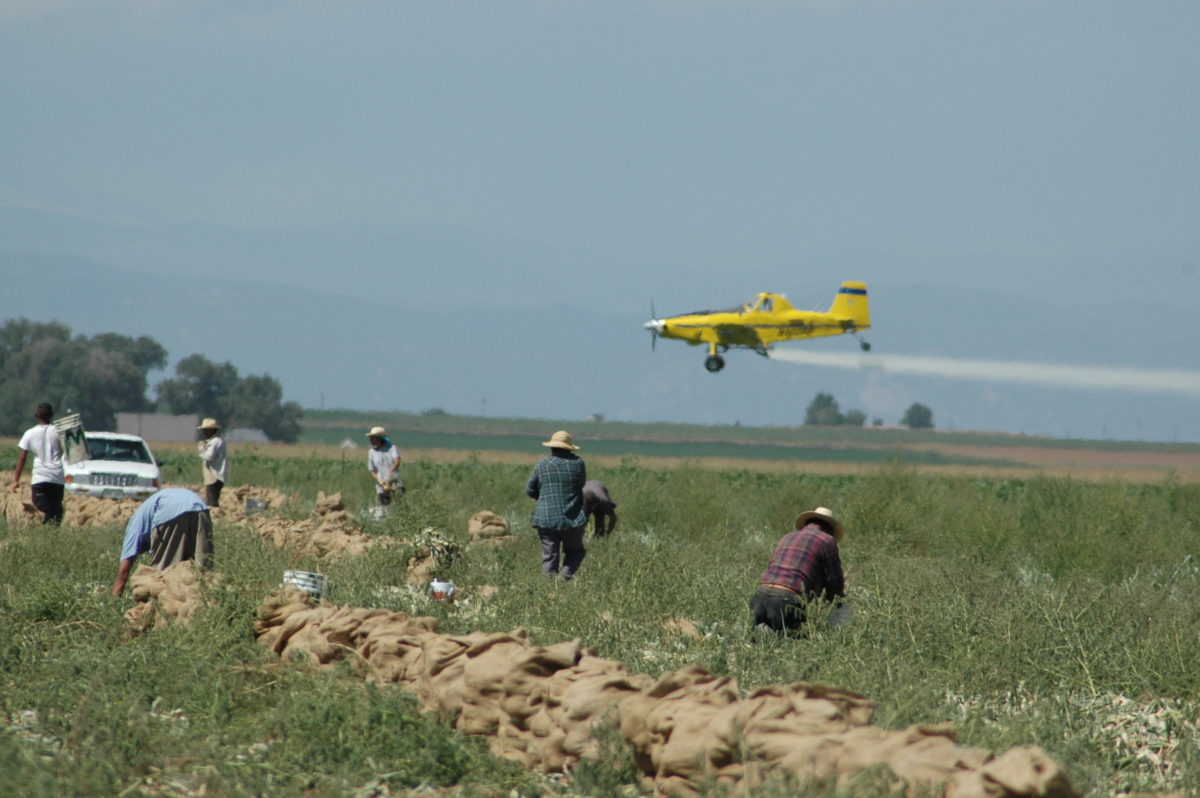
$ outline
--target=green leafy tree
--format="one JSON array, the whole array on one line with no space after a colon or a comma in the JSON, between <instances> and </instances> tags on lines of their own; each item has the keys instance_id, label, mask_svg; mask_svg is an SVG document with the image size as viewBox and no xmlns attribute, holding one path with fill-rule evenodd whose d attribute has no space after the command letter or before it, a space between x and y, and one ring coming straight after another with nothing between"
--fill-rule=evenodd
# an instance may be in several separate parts
<instances>
[{"instance_id":1,"label":"green leafy tree","mask_svg":"<svg viewBox=\"0 0 1200 798\"><path fill-rule=\"evenodd\" d=\"M825 426L845 426L862 427L866 421L866 415L861 411L852 409L842 413L835 398L831 394L823 393L818 393L807 407L804 424L808 425Z\"/></svg>"},{"instance_id":2,"label":"green leafy tree","mask_svg":"<svg viewBox=\"0 0 1200 798\"><path fill-rule=\"evenodd\" d=\"M805 425L834 426L842 423L843 419L836 400L831 394L823 393L818 393L807 407L805 418Z\"/></svg>"},{"instance_id":3,"label":"green leafy tree","mask_svg":"<svg viewBox=\"0 0 1200 798\"><path fill-rule=\"evenodd\" d=\"M226 418L234 420L240 426L261 429L273 441L294 442L298 439L303 411L298 402L282 402L282 387L277 380L265 374L260 376L251 375L243 378L223 403L227 409Z\"/></svg>"},{"instance_id":4,"label":"green leafy tree","mask_svg":"<svg viewBox=\"0 0 1200 798\"><path fill-rule=\"evenodd\" d=\"M85 427L94 422L103 422L103 426L114 427L116 412L142 412L152 410L154 405L146 396L148 385L147 375L150 370L163 367L166 363L166 350L154 340L145 336L133 338L111 333L103 333L84 341L75 353L77 360L72 364L76 393L68 403L81 411Z\"/></svg>"},{"instance_id":5,"label":"green leafy tree","mask_svg":"<svg viewBox=\"0 0 1200 798\"><path fill-rule=\"evenodd\" d=\"M216 364L199 354L193 354L176 364L176 377L162 381L156 387L159 402L174 413L194 413L200 416L216 418L228 427L236 426L262 429L269 439L292 443L298 439L303 411L296 402L283 402L281 383L268 375L240 377L231 362Z\"/></svg>"},{"instance_id":6,"label":"green leafy tree","mask_svg":"<svg viewBox=\"0 0 1200 798\"><path fill-rule=\"evenodd\" d=\"M934 428L933 413L931 409L925 405L920 403L913 403L906 411L901 420L901 424L912 429L930 429Z\"/></svg>"},{"instance_id":7,"label":"green leafy tree","mask_svg":"<svg viewBox=\"0 0 1200 798\"><path fill-rule=\"evenodd\" d=\"M237 370L230 362L215 364L202 355L194 354L179 361L175 369L176 377L159 382L156 389L159 402L173 413L194 413L200 416L221 419L228 426L232 421L227 417L225 401L237 388L239 381Z\"/></svg>"},{"instance_id":8,"label":"green leafy tree","mask_svg":"<svg viewBox=\"0 0 1200 798\"><path fill-rule=\"evenodd\" d=\"M0 431L13 435L28 425L34 405L45 400L54 405L56 413L79 412L86 427L93 429L113 428L118 411L142 412L153 408L146 396L148 371L165 366L167 352L159 343L146 336L134 338L114 333L104 333L91 337L80 335L72 336L68 326L59 322L36 322L24 318L6 321L0 330Z\"/></svg>"},{"instance_id":9,"label":"green leafy tree","mask_svg":"<svg viewBox=\"0 0 1200 798\"><path fill-rule=\"evenodd\" d=\"M4 434L17 434L31 422L33 408L42 400L58 405L67 387L61 384L53 367L70 341L70 328L58 322L41 323L22 318L7 321L0 330L0 372L3 376L0 386L0 425Z\"/></svg>"},{"instance_id":10,"label":"green leafy tree","mask_svg":"<svg viewBox=\"0 0 1200 798\"><path fill-rule=\"evenodd\" d=\"M866 414L856 409L852 409L845 412L840 425L846 426L863 427L866 421Z\"/></svg>"}]
</instances>

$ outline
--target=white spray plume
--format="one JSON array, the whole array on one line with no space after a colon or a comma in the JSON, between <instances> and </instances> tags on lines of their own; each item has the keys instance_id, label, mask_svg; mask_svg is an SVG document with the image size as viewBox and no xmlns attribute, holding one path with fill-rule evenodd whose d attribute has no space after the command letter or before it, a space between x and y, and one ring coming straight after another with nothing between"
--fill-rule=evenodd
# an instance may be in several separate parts
<instances>
[{"instance_id":1,"label":"white spray plume","mask_svg":"<svg viewBox=\"0 0 1200 798\"><path fill-rule=\"evenodd\" d=\"M776 349L771 352L771 359L798 364L847 369L873 370L884 373L913 374L957 379L1016 382L1046 386L1158 393L1176 393L1200 395L1200 372L1183 370L1080 366L1037 363L881 354L824 352L798 349Z\"/></svg>"}]
</instances>

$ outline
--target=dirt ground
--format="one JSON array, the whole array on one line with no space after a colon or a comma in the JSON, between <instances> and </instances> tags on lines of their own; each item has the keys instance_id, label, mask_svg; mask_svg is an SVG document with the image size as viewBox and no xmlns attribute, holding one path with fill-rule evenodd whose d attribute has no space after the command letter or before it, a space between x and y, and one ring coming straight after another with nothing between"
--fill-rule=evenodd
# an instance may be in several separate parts
<instances>
[{"instance_id":1,"label":"dirt ground","mask_svg":"<svg viewBox=\"0 0 1200 798\"><path fill-rule=\"evenodd\" d=\"M1163 476L1173 471L1181 476L1189 471L1195 480L1200 474L1200 452L1128 451L1113 451L1065 448L1061 449L1030 446L975 446L940 444L914 444L910 448L917 450L932 450L951 456L1000 459L1018 462L1045 469L1073 469L1126 472L1135 471L1150 471Z\"/></svg>"}]
</instances>

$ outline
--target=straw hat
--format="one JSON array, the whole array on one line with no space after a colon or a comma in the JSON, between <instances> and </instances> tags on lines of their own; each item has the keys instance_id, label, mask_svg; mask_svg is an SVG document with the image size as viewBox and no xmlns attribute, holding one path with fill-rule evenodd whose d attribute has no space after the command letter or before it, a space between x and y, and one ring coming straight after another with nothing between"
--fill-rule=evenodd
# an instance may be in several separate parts
<instances>
[{"instance_id":1,"label":"straw hat","mask_svg":"<svg viewBox=\"0 0 1200 798\"><path fill-rule=\"evenodd\" d=\"M573 444L571 436L567 431L561 430L554 433L549 441L542 442L542 445L547 447L565 449L575 451L581 448Z\"/></svg>"},{"instance_id":2,"label":"straw hat","mask_svg":"<svg viewBox=\"0 0 1200 798\"><path fill-rule=\"evenodd\" d=\"M825 522L832 529L832 533L836 541L840 542L843 536L843 529L841 523L834 518L831 510L824 507L818 507L813 510L802 513L796 518L795 525L795 529L801 529L811 520L816 519Z\"/></svg>"},{"instance_id":3,"label":"straw hat","mask_svg":"<svg viewBox=\"0 0 1200 798\"><path fill-rule=\"evenodd\" d=\"M214 418L205 418L197 428L202 430L207 429L221 429L219 424Z\"/></svg>"},{"instance_id":4,"label":"straw hat","mask_svg":"<svg viewBox=\"0 0 1200 798\"><path fill-rule=\"evenodd\" d=\"M386 429L381 426L374 426L366 435L369 437L382 437L386 435Z\"/></svg>"}]
</instances>

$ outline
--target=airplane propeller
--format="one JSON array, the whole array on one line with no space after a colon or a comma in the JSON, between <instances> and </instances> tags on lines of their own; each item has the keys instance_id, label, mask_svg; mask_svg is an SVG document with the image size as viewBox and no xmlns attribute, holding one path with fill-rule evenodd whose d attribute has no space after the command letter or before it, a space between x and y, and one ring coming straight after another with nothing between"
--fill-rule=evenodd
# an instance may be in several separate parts
<instances>
[{"instance_id":1,"label":"airplane propeller","mask_svg":"<svg viewBox=\"0 0 1200 798\"><path fill-rule=\"evenodd\" d=\"M651 302L651 320L645 323L643 327L651 332L652 349L653 353L656 349L656 342L661 332L662 326L662 322L656 318L653 299Z\"/></svg>"}]
</instances>

